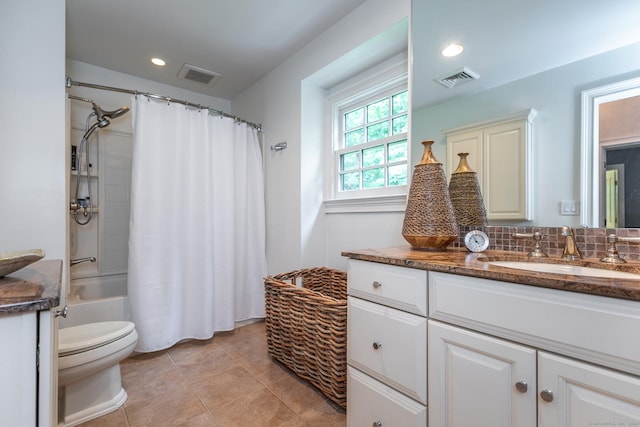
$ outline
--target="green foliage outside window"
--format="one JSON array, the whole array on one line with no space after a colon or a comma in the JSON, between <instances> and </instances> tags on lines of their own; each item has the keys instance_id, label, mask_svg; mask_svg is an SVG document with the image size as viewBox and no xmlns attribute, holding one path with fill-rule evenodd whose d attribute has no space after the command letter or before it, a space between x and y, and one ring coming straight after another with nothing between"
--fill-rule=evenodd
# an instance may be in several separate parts
<instances>
[{"instance_id":1,"label":"green foliage outside window","mask_svg":"<svg viewBox=\"0 0 640 427\"><path fill-rule=\"evenodd\" d=\"M407 178L408 144L406 139L398 140L393 140L392 135L404 136L408 130L408 90L400 92L354 109L343 114L343 149L353 149L339 155L339 183L339 191L346 191L390 187L407 185ZM380 140L379 146L370 143ZM363 148L357 149L360 144Z\"/></svg>"}]
</instances>

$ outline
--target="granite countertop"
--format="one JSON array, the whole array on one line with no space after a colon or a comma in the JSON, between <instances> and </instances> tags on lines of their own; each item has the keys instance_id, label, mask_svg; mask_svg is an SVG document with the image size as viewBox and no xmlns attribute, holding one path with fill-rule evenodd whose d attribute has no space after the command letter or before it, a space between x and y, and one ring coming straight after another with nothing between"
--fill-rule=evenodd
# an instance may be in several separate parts
<instances>
[{"instance_id":1,"label":"granite countertop","mask_svg":"<svg viewBox=\"0 0 640 427\"><path fill-rule=\"evenodd\" d=\"M471 253L463 249L451 248L441 252L412 250L409 245L378 249L367 249L341 252L343 256L355 259L412 268L463 275L568 291L592 294L630 300L640 301L640 280L600 277L593 277L563 274L536 272L489 265L488 261L522 261L567 264L630 272L640 274L640 262L630 262L620 265L605 264L596 259L585 259L574 261L566 261L553 257L537 259L528 257L523 253L491 250L480 253Z\"/></svg>"},{"instance_id":2,"label":"granite countertop","mask_svg":"<svg viewBox=\"0 0 640 427\"><path fill-rule=\"evenodd\" d=\"M10 274L0 278L0 315L12 314L24 312L46 310L58 306L60 302L62 260L41 260Z\"/></svg>"}]
</instances>

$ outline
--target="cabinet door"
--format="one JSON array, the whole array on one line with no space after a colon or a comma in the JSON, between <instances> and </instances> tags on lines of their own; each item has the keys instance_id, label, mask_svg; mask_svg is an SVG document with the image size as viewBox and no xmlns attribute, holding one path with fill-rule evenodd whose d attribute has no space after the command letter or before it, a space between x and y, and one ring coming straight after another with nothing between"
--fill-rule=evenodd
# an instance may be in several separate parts
<instances>
[{"instance_id":1,"label":"cabinet door","mask_svg":"<svg viewBox=\"0 0 640 427\"><path fill-rule=\"evenodd\" d=\"M539 381L539 400L538 405L539 425L544 427L565 426L571 427L594 426L640 426L640 378L551 354L539 352L538 359Z\"/></svg>"},{"instance_id":2,"label":"cabinet door","mask_svg":"<svg viewBox=\"0 0 640 427\"><path fill-rule=\"evenodd\" d=\"M426 407L401 394L389 387L352 367L348 367L348 384L347 391L348 395L347 426L352 427L367 426L377 426L427 427Z\"/></svg>"},{"instance_id":3,"label":"cabinet door","mask_svg":"<svg viewBox=\"0 0 640 427\"><path fill-rule=\"evenodd\" d=\"M480 129L471 131L447 136L447 164L446 170L447 178L450 179L451 175L457 167L460 159L458 153L464 152L469 153L467 160L469 166L476 174L482 189L483 176L482 163L482 149L483 133Z\"/></svg>"},{"instance_id":4,"label":"cabinet door","mask_svg":"<svg viewBox=\"0 0 640 427\"><path fill-rule=\"evenodd\" d=\"M427 381L426 377L427 363L426 347L427 343L426 318L408 313L348 296L348 312L347 353L348 363L420 402L426 404L427 394Z\"/></svg>"},{"instance_id":5,"label":"cabinet door","mask_svg":"<svg viewBox=\"0 0 640 427\"><path fill-rule=\"evenodd\" d=\"M525 120L491 126L484 129L483 160L483 176L482 191L488 220L515 219L530 219L528 196L529 172L527 162L529 157L527 151L527 129Z\"/></svg>"},{"instance_id":6,"label":"cabinet door","mask_svg":"<svg viewBox=\"0 0 640 427\"><path fill-rule=\"evenodd\" d=\"M430 427L474 427L481 426L504 427L536 427L536 354L534 349L430 320L428 324L428 355L429 359L428 372L428 418Z\"/></svg>"},{"instance_id":7,"label":"cabinet door","mask_svg":"<svg viewBox=\"0 0 640 427\"><path fill-rule=\"evenodd\" d=\"M27 312L0 316L0 339L2 343L2 349L0 353L0 405L0 426L35 426L37 409L37 382L36 369L37 323L36 312Z\"/></svg>"}]
</instances>

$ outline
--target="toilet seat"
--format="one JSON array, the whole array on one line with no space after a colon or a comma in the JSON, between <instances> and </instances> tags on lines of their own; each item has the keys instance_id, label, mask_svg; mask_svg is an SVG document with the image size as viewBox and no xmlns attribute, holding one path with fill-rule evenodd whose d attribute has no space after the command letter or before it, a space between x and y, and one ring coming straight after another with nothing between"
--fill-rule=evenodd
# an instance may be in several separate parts
<instances>
[{"instance_id":1,"label":"toilet seat","mask_svg":"<svg viewBox=\"0 0 640 427\"><path fill-rule=\"evenodd\" d=\"M134 323L125 321L109 321L75 326L59 329L59 334L58 357L69 356L88 351L103 346L107 345L127 335L131 334L134 330Z\"/></svg>"}]
</instances>

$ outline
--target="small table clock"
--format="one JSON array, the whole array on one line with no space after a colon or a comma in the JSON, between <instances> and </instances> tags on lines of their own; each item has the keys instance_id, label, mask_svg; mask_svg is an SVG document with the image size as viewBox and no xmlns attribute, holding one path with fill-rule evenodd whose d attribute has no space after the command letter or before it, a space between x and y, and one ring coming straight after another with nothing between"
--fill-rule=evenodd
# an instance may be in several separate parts
<instances>
[{"instance_id":1,"label":"small table clock","mask_svg":"<svg viewBox=\"0 0 640 427\"><path fill-rule=\"evenodd\" d=\"M464 242L467 249L472 252L481 252L487 249L489 245L489 239L486 233L482 231L478 230L473 230L465 235Z\"/></svg>"}]
</instances>

